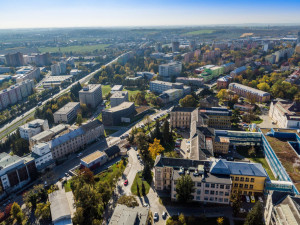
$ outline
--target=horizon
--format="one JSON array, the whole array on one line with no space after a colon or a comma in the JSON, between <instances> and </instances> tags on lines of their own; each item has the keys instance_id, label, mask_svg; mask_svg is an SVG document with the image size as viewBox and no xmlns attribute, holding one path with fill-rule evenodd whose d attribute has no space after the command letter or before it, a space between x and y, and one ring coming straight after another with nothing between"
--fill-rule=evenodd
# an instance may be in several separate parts
<instances>
[{"instance_id":1,"label":"horizon","mask_svg":"<svg viewBox=\"0 0 300 225\"><path fill-rule=\"evenodd\" d=\"M2 11L0 16L1 20L6 22L0 24L0 30L7 29L58 28L101 27L106 28L110 27L114 28L133 27L153 27L216 26L236 26L255 25L259 26L276 24L287 25L300 25L300 14L297 12L300 7L300 2L296 0L288 0L284 1L280 0L259 2L258 0L241 2L236 0L229 0L225 2L220 0L213 0L208 3L201 0L188 0L184 2L179 0L149 1L128 0L126 3L120 0L103 1L89 0L84 2L77 0L73 1L69 0L60 1L56 0L49 2L41 2L37 0L28 0L24 5L18 0L6 1L0 0Z\"/></svg>"}]
</instances>

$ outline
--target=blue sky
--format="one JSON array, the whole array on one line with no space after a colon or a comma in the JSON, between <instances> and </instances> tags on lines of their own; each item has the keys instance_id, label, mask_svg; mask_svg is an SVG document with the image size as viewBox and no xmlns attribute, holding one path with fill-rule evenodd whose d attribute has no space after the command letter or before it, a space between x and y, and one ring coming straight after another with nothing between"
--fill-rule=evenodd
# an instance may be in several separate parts
<instances>
[{"instance_id":1,"label":"blue sky","mask_svg":"<svg viewBox=\"0 0 300 225\"><path fill-rule=\"evenodd\" d=\"M118 26L157 26L180 25L199 25L222 24L264 23L296 23L300 24L300 0L251 0L190 0L86 0L0 0L0 28L17 28L40 27L72 27L95 26L103 27Z\"/></svg>"}]
</instances>

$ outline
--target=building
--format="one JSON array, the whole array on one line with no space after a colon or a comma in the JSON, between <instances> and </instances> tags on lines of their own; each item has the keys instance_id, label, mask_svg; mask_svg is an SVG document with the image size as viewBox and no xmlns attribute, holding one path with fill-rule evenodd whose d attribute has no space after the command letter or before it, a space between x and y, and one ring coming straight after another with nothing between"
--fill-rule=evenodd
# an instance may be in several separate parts
<instances>
[{"instance_id":1,"label":"building","mask_svg":"<svg viewBox=\"0 0 300 225\"><path fill-rule=\"evenodd\" d=\"M51 72L52 76L61 75L65 74L66 72L66 63L64 62L61 62L51 65Z\"/></svg>"},{"instance_id":2,"label":"building","mask_svg":"<svg viewBox=\"0 0 300 225\"><path fill-rule=\"evenodd\" d=\"M77 69L73 69L70 71L70 75L75 76L77 75L82 71Z\"/></svg>"},{"instance_id":3,"label":"building","mask_svg":"<svg viewBox=\"0 0 300 225\"><path fill-rule=\"evenodd\" d=\"M34 86L34 82L31 80L26 80L21 83L13 85L6 89L1 90L0 93L0 110L7 108L7 106L16 104L18 101L22 101L23 100L27 97L32 94Z\"/></svg>"},{"instance_id":4,"label":"building","mask_svg":"<svg viewBox=\"0 0 300 225\"><path fill-rule=\"evenodd\" d=\"M204 83L204 80L201 78L193 78L181 77L177 77L176 79L176 83L180 83L191 86L202 87Z\"/></svg>"},{"instance_id":5,"label":"building","mask_svg":"<svg viewBox=\"0 0 300 225\"><path fill-rule=\"evenodd\" d=\"M266 225L280 225L284 224L289 225L296 224L300 224L300 197L296 196L292 193L281 192L275 191L271 191L267 196L266 205L264 209L264 220Z\"/></svg>"},{"instance_id":6,"label":"building","mask_svg":"<svg viewBox=\"0 0 300 225\"><path fill-rule=\"evenodd\" d=\"M228 75L223 77L222 77L217 80L217 88L220 89L227 89L229 84L230 84L230 83L232 79L232 77Z\"/></svg>"},{"instance_id":7,"label":"building","mask_svg":"<svg viewBox=\"0 0 300 225\"><path fill-rule=\"evenodd\" d=\"M122 121L123 119L121 118L130 118L135 112L135 106L133 102L124 102L119 105L118 106L107 109L102 112L102 120L104 125L107 126L115 126L119 125Z\"/></svg>"},{"instance_id":8,"label":"building","mask_svg":"<svg viewBox=\"0 0 300 225\"><path fill-rule=\"evenodd\" d=\"M185 86L181 83L174 83L162 81L154 80L156 81L150 81L150 91L153 92L160 94L161 94L168 90L173 89L182 89L183 91L183 95L186 95L191 93L191 87L187 86Z\"/></svg>"},{"instance_id":9,"label":"building","mask_svg":"<svg viewBox=\"0 0 300 225\"><path fill-rule=\"evenodd\" d=\"M13 77L15 79L17 83L20 83L26 80L37 80L39 79L41 74L40 73L40 68L36 67L26 67L28 68L23 68L17 71L17 75Z\"/></svg>"},{"instance_id":10,"label":"building","mask_svg":"<svg viewBox=\"0 0 300 225\"><path fill-rule=\"evenodd\" d=\"M287 49L282 49L277 51L274 53L275 57L275 63L278 63L283 60L287 61L294 53L294 50L296 49L292 48L285 48Z\"/></svg>"},{"instance_id":11,"label":"building","mask_svg":"<svg viewBox=\"0 0 300 225\"><path fill-rule=\"evenodd\" d=\"M266 102L270 100L270 93L265 92L257 89L246 86L241 84L235 83L231 83L229 84L229 88L232 92L233 91L238 95L244 97L248 99L253 99L257 102Z\"/></svg>"},{"instance_id":12,"label":"building","mask_svg":"<svg viewBox=\"0 0 300 225\"><path fill-rule=\"evenodd\" d=\"M60 134L63 132L69 132L68 125L62 124L58 124L60 125L55 126L48 130L46 130L30 138L29 143L31 148L36 144L49 141L55 137L55 136Z\"/></svg>"},{"instance_id":13,"label":"building","mask_svg":"<svg viewBox=\"0 0 300 225\"><path fill-rule=\"evenodd\" d=\"M172 52L179 52L179 48L180 44L178 41L173 41L171 45L172 45Z\"/></svg>"},{"instance_id":14,"label":"building","mask_svg":"<svg viewBox=\"0 0 300 225\"><path fill-rule=\"evenodd\" d=\"M34 158L36 167L38 171L39 171L43 170L52 165L54 165L54 161L52 155L49 144L47 143L39 143L35 145L34 146L32 150L31 157L33 157Z\"/></svg>"},{"instance_id":15,"label":"building","mask_svg":"<svg viewBox=\"0 0 300 225\"><path fill-rule=\"evenodd\" d=\"M11 68L9 67L5 67L1 66L0 69L0 74L9 73L11 72Z\"/></svg>"},{"instance_id":16,"label":"building","mask_svg":"<svg viewBox=\"0 0 300 225\"><path fill-rule=\"evenodd\" d=\"M83 167L88 168L92 170L97 168L101 166L107 162L108 160L108 156L104 153L106 152L96 151L92 153L85 157L80 160L80 166Z\"/></svg>"},{"instance_id":17,"label":"building","mask_svg":"<svg viewBox=\"0 0 300 225\"><path fill-rule=\"evenodd\" d=\"M189 46L190 48L190 50L194 51L196 48L196 41L194 40L190 40Z\"/></svg>"},{"instance_id":18,"label":"building","mask_svg":"<svg viewBox=\"0 0 300 225\"><path fill-rule=\"evenodd\" d=\"M13 192L23 187L31 181L31 180L36 178L37 172L35 164L34 159L28 156L22 157L17 156L8 154L3 152L4 153L0 153L0 187L1 185L0 194L0 199L4 197L8 194Z\"/></svg>"},{"instance_id":19,"label":"building","mask_svg":"<svg viewBox=\"0 0 300 225\"><path fill-rule=\"evenodd\" d=\"M69 82L67 81L71 82L72 78L72 76L70 75L65 75L63 76L49 76L43 80L43 84L44 88L50 88L54 86L59 86L64 82Z\"/></svg>"},{"instance_id":20,"label":"building","mask_svg":"<svg viewBox=\"0 0 300 225\"><path fill-rule=\"evenodd\" d=\"M300 128L300 104L296 102L281 100L276 100L271 102L269 113L269 117L276 123L279 128Z\"/></svg>"},{"instance_id":21,"label":"building","mask_svg":"<svg viewBox=\"0 0 300 225\"><path fill-rule=\"evenodd\" d=\"M234 70L234 68L235 64L232 62L224 64L223 63L224 73L228 73L233 70Z\"/></svg>"},{"instance_id":22,"label":"building","mask_svg":"<svg viewBox=\"0 0 300 225\"><path fill-rule=\"evenodd\" d=\"M115 85L111 88L111 93L113 94L115 92L124 90L123 89L123 85Z\"/></svg>"},{"instance_id":23,"label":"building","mask_svg":"<svg viewBox=\"0 0 300 225\"><path fill-rule=\"evenodd\" d=\"M70 102L68 103L53 114L54 118L54 123L67 123L71 122L75 117L76 119L77 113L80 107L80 103L78 102Z\"/></svg>"},{"instance_id":24,"label":"building","mask_svg":"<svg viewBox=\"0 0 300 225\"><path fill-rule=\"evenodd\" d=\"M102 102L102 86L99 84L90 84L87 86L83 87L83 89L79 91L79 96L80 104L85 104L89 107L95 108L96 107Z\"/></svg>"},{"instance_id":25,"label":"building","mask_svg":"<svg viewBox=\"0 0 300 225\"><path fill-rule=\"evenodd\" d=\"M35 120L29 122L23 125L19 126L19 130L21 138L28 140L32 137L40 133L41 132L49 129L48 121L46 120L39 119L35 119Z\"/></svg>"},{"instance_id":26,"label":"building","mask_svg":"<svg viewBox=\"0 0 300 225\"><path fill-rule=\"evenodd\" d=\"M68 199L64 190L58 190L49 194L48 199L49 197L51 215L52 219L52 224L57 225L65 224L66 225L72 225L72 219L70 207L71 204L69 203Z\"/></svg>"},{"instance_id":27,"label":"building","mask_svg":"<svg viewBox=\"0 0 300 225\"><path fill-rule=\"evenodd\" d=\"M170 102L174 102L173 101L181 99L184 95L183 90L181 89L170 89L165 91L158 97L162 100L163 104L166 104Z\"/></svg>"},{"instance_id":28,"label":"building","mask_svg":"<svg viewBox=\"0 0 300 225\"><path fill-rule=\"evenodd\" d=\"M194 56L194 52L187 52L189 53L185 53L181 56L183 56L183 59L184 63L189 63L193 60Z\"/></svg>"},{"instance_id":29,"label":"building","mask_svg":"<svg viewBox=\"0 0 300 225\"><path fill-rule=\"evenodd\" d=\"M137 72L136 75L138 77L142 77L146 79L151 80L155 75L156 77L155 73L149 72Z\"/></svg>"},{"instance_id":30,"label":"building","mask_svg":"<svg viewBox=\"0 0 300 225\"><path fill-rule=\"evenodd\" d=\"M180 62L169 62L171 63L163 64L159 65L159 75L163 80L167 81L171 81L171 78L174 77L178 77L180 74L182 70L182 63Z\"/></svg>"},{"instance_id":31,"label":"building","mask_svg":"<svg viewBox=\"0 0 300 225\"><path fill-rule=\"evenodd\" d=\"M108 160L111 160L119 156L121 151L118 145L114 145L110 147L104 150L104 151L108 158Z\"/></svg>"},{"instance_id":32,"label":"building","mask_svg":"<svg viewBox=\"0 0 300 225\"><path fill-rule=\"evenodd\" d=\"M111 107L114 107L119 105L124 102L127 102L128 100L128 91L116 91L118 92L114 92L110 98L110 103Z\"/></svg>"},{"instance_id":33,"label":"building","mask_svg":"<svg viewBox=\"0 0 300 225\"><path fill-rule=\"evenodd\" d=\"M196 114L198 113L198 109L197 108L189 107L175 107L171 110L170 115L170 126L173 128L190 128L192 114Z\"/></svg>"},{"instance_id":34,"label":"building","mask_svg":"<svg viewBox=\"0 0 300 225\"><path fill-rule=\"evenodd\" d=\"M247 104L240 104L236 103L233 108L236 109L237 109L243 112L247 112L249 113L254 111L255 107L255 105Z\"/></svg>"},{"instance_id":35,"label":"building","mask_svg":"<svg viewBox=\"0 0 300 225\"><path fill-rule=\"evenodd\" d=\"M211 168L210 173L214 174L225 175L229 175L231 179L232 183L232 192L236 194L238 190L242 195L260 195L264 193L265 183L268 176L265 170L261 164L257 163L237 162L228 161L221 159L214 162Z\"/></svg>"},{"instance_id":36,"label":"building","mask_svg":"<svg viewBox=\"0 0 300 225\"><path fill-rule=\"evenodd\" d=\"M60 136L48 142L52 153L53 159L58 160L65 157L67 155L75 152L99 138L104 136L104 127L102 123L98 120L94 120L84 125L83 125L77 129L74 130Z\"/></svg>"},{"instance_id":37,"label":"building","mask_svg":"<svg viewBox=\"0 0 300 225\"><path fill-rule=\"evenodd\" d=\"M149 208L147 207L128 207L124 205L117 204L111 217L109 223L109 225L119 225L123 224L130 225L148 225L150 220L149 213Z\"/></svg>"},{"instance_id":38,"label":"building","mask_svg":"<svg viewBox=\"0 0 300 225\"><path fill-rule=\"evenodd\" d=\"M230 76L234 78L235 77L245 72L245 71L248 69L244 66L237 68L230 73Z\"/></svg>"},{"instance_id":39,"label":"building","mask_svg":"<svg viewBox=\"0 0 300 225\"><path fill-rule=\"evenodd\" d=\"M202 58L203 61L215 60L216 58L221 56L221 54L220 50L213 50L211 51L205 51L207 52L203 53Z\"/></svg>"},{"instance_id":40,"label":"building","mask_svg":"<svg viewBox=\"0 0 300 225\"><path fill-rule=\"evenodd\" d=\"M201 126L207 126L212 128L227 129L231 128L231 118L232 112L229 110L225 108L217 107L214 107L210 108L199 108L198 115L198 124Z\"/></svg>"},{"instance_id":41,"label":"building","mask_svg":"<svg viewBox=\"0 0 300 225\"><path fill-rule=\"evenodd\" d=\"M210 95L211 96L208 96L204 98L199 100L199 103L202 108L208 108L215 107L219 107L219 99L215 97Z\"/></svg>"},{"instance_id":42,"label":"building","mask_svg":"<svg viewBox=\"0 0 300 225\"><path fill-rule=\"evenodd\" d=\"M158 52L162 52L162 44L160 42L156 42L158 43L155 43L155 51Z\"/></svg>"},{"instance_id":43,"label":"building","mask_svg":"<svg viewBox=\"0 0 300 225\"><path fill-rule=\"evenodd\" d=\"M24 65L24 61L23 54L19 52L13 54L9 54L5 55L6 63L8 66L15 67L23 66Z\"/></svg>"}]
</instances>

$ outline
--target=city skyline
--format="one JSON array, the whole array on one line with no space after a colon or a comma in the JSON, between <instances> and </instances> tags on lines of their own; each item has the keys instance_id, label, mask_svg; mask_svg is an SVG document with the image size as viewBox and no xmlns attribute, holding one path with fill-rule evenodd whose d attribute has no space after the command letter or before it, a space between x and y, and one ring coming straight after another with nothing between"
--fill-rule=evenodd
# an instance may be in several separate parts
<instances>
[{"instance_id":1,"label":"city skyline","mask_svg":"<svg viewBox=\"0 0 300 225\"><path fill-rule=\"evenodd\" d=\"M5 22L0 24L0 29L19 28L36 28L59 27L117 27L140 26L192 26L217 25L270 24L300 24L300 14L296 12L300 6L300 2L295 0L288 0L284 1L280 0L259 2L260 1L244 1L242 2L234 0L228 1L213 0L208 3L202 0L198 1L193 0L181 1L177 0L173 1L168 0L160 1L156 0L139 2L141 1L133 0L124 2L119 0L105 1L88 0L83 2L78 0L72 1L68 0L60 1L56 0L47 2L32 0L27 1L25 5L21 4L19 0L7 1L0 0L2 11L0 18Z\"/></svg>"}]
</instances>

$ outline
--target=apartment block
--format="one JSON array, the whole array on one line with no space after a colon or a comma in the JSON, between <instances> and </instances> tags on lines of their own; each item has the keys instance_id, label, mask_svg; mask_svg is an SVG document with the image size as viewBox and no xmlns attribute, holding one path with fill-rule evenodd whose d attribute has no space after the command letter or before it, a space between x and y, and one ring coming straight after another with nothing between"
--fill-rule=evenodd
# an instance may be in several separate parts
<instances>
[{"instance_id":1,"label":"apartment block","mask_svg":"<svg viewBox=\"0 0 300 225\"><path fill-rule=\"evenodd\" d=\"M100 84L90 84L87 86L83 87L83 89L79 91L79 99L81 104L85 104L89 107L95 108L96 107L102 102L102 88Z\"/></svg>"},{"instance_id":2,"label":"apartment block","mask_svg":"<svg viewBox=\"0 0 300 225\"><path fill-rule=\"evenodd\" d=\"M170 81L172 77L178 77L180 74L182 70L182 63L180 62L169 62L171 63L163 64L159 65L159 75L162 79L166 81Z\"/></svg>"},{"instance_id":3,"label":"apartment block","mask_svg":"<svg viewBox=\"0 0 300 225\"><path fill-rule=\"evenodd\" d=\"M175 107L171 110L170 115L170 126L173 128L190 128L192 114L196 114L198 113L198 109L197 108L189 107Z\"/></svg>"},{"instance_id":4,"label":"apartment block","mask_svg":"<svg viewBox=\"0 0 300 225\"><path fill-rule=\"evenodd\" d=\"M118 92L114 92L112 96L110 98L110 103L111 107L114 107L119 105L124 102L127 102L128 100L128 91L116 91Z\"/></svg>"},{"instance_id":5,"label":"apartment block","mask_svg":"<svg viewBox=\"0 0 300 225\"><path fill-rule=\"evenodd\" d=\"M41 74L40 73L40 68L36 67L29 67L29 69L28 70L18 71L20 72L19 74L17 70L17 75L13 77L15 78L17 83L20 83L26 80L30 80L39 79Z\"/></svg>"},{"instance_id":6,"label":"apartment block","mask_svg":"<svg viewBox=\"0 0 300 225\"><path fill-rule=\"evenodd\" d=\"M204 82L203 78L193 78L181 77L177 77L176 80L177 83L182 83L186 85L192 86L201 87L203 86Z\"/></svg>"},{"instance_id":7,"label":"apartment block","mask_svg":"<svg viewBox=\"0 0 300 225\"><path fill-rule=\"evenodd\" d=\"M217 107L214 107L210 108L199 108L198 115L198 124L202 126L207 126L213 128L226 129L231 128L231 120L232 112L229 110L225 108Z\"/></svg>"},{"instance_id":8,"label":"apartment block","mask_svg":"<svg viewBox=\"0 0 300 225\"><path fill-rule=\"evenodd\" d=\"M114 126L118 125L122 122L122 118L130 118L135 112L135 106L133 102L124 102L119 105L118 106L107 109L102 112L102 120L104 125L107 126Z\"/></svg>"},{"instance_id":9,"label":"apartment block","mask_svg":"<svg viewBox=\"0 0 300 225\"><path fill-rule=\"evenodd\" d=\"M241 84L236 83L232 83L228 85L230 90L235 92L238 95L244 97L248 99L255 99L256 102L266 102L270 100L270 93L265 92L257 89L246 86Z\"/></svg>"},{"instance_id":10,"label":"apartment block","mask_svg":"<svg viewBox=\"0 0 300 225\"><path fill-rule=\"evenodd\" d=\"M80 103L78 102L70 102L68 103L53 114L54 118L54 122L57 123L68 123L72 121L77 115L77 113L80 107Z\"/></svg>"},{"instance_id":11,"label":"apartment block","mask_svg":"<svg viewBox=\"0 0 300 225\"><path fill-rule=\"evenodd\" d=\"M61 62L51 65L51 74L54 76L58 75L62 75L66 73L66 63L64 62Z\"/></svg>"},{"instance_id":12,"label":"apartment block","mask_svg":"<svg viewBox=\"0 0 300 225\"><path fill-rule=\"evenodd\" d=\"M29 122L23 125L19 126L19 130L21 138L28 140L32 137L40 133L41 132L49 129L48 121L46 120L39 119L35 119L35 120Z\"/></svg>"},{"instance_id":13,"label":"apartment block","mask_svg":"<svg viewBox=\"0 0 300 225\"><path fill-rule=\"evenodd\" d=\"M13 54L9 54L5 55L6 63L9 66L15 67L22 66L24 65L24 61L23 54L19 52Z\"/></svg>"}]
</instances>

